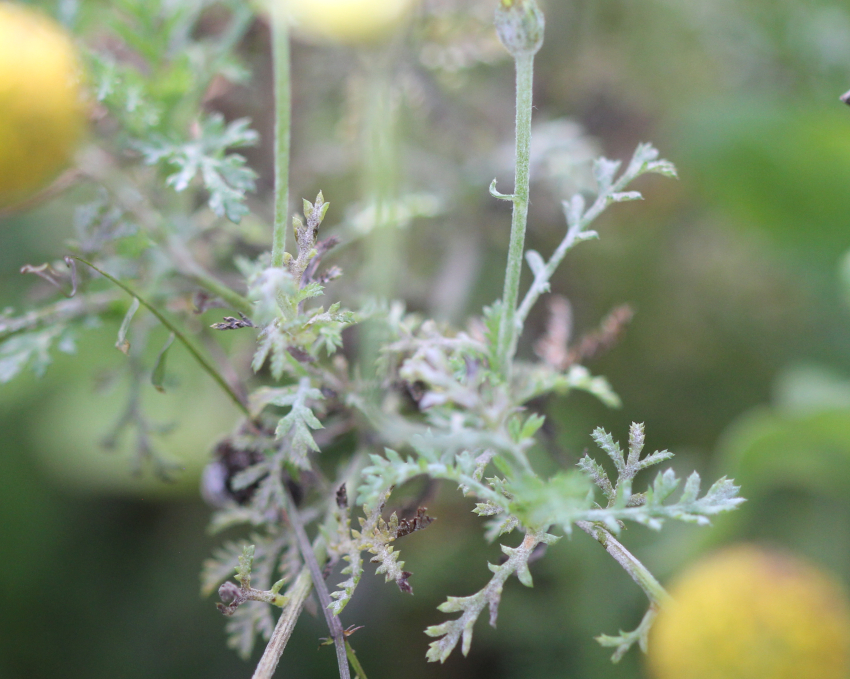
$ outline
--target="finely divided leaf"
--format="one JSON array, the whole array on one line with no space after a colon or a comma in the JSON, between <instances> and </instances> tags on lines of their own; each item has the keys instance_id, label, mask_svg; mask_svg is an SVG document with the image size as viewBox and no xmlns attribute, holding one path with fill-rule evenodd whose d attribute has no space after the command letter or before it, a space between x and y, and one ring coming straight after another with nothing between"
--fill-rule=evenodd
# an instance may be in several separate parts
<instances>
[{"instance_id":1,"label":"finely divided leaf","mask_svg":"<svg viewBox=\"0 0 850 679\"><path fill-rule=\"evenodd\" d=\"M319 453L319 448L312 436L311 430L324 428L321 423L306 404L307 399L318 400L324 399L321 393L318 389L311 388L309 378L302 378L295 392L272 402L278 405L291 405L291 411L280 420L276 429L276 438L280 439L290 436L289 446L291 455L291 461L299 467L305 469L311 468L307 456L311 451Z\"/></svg>"},{"instance_id":2,"label":"finely divided leaf","mask_svg":"<svg viewBox=\"0 0 850 679\"><path fill-rule=\"evenodd\" d=\"M64 325L54 325L39 331L17 334L0 343L0 384L8 382L28 366L40 378L52 361L50 350L54 343L58 349L65 353L73 353L75 349L72 331Z\"/></svg>"},{"instance_id":3,"label":"finely divided leaf","mask_svg":"<svg viewBox=\"0 0 850 679\"><path fill-rule=\"evenodd\" d=\"M200 175L209 195L209 207L218 215L237 223L249 210L244 204L246 192L255 190L256 173L247 167L244 157L236 154L226 155L227 149L256 145L259 137L257 133L249 128L249 121L245 119L236 120L226 125L222 115L215 113L200 121L198 138L186 141L173 141L161 136L153 136L150 141L136 145L143 155L145 162L152 165L164 162L176 170L166 178L166 183L179 192L185 190L196 176Z\"/></svg>"},{"instance_id":4,"label":"finely divided leaf","mask_svg":"<svg viewBox=\"0 0 850 679\"><path fill-rule=\"evenodd\" d=\"M444 662L458 643L462 641L461 649L463 654L467 656L471 646L474 624L485 608L490 610L490 624L495 627L498 609L503 588L509 576L515 573L526 586L532 586L531 576L528 570L528 561L536 546L542 542L549 543L553 542L558 538L544 533L533 534L529 532L517 548L501 547L508 559L501 565L488 564L493 576L488 584L475 595L464 597L450 597L437 608L444 613L462 612L460 617L426 629L425 633L430 636L439 638L430 644L426 657L429 662Z\"/></svg>"}]
</instances>

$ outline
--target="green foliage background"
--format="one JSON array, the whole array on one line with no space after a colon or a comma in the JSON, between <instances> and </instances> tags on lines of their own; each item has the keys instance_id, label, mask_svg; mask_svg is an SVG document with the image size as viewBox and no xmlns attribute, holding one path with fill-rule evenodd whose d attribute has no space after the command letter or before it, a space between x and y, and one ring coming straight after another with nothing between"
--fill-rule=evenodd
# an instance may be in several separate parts
<instances>
[{"instance_id":1,"label":"green foliage background","mask_svg":"<svg viewBox=\"0 0 850 679\"><path fill-rule=\"evenodd\" d=\"M575 251L552 285L572 301L577 334L588 331L617 303L630 302L638 314L619 345L591 367L609 378L625 405L613 412L581 393L547 403L549 442L566 466L577 463L598 424L624 440L629 421L647 422L648 448L674 450L676 470L735 477L749 503L708 530L672 525L660 537L633 526L623 538L662 582L707 548L741 539L790 547L850 580L850 499L850 322L840 268L850 241L850 111L836 100L850 85L850 9L840 2L785 0L548 1L546 43L537 60L536 121L571 118L582 124L609 158L627 158L637 142L650 140L677 165L681 180L641 179L646 201L610 211L597 226L604 238ZM197 474L217 437L227 432L236 415L178 350L169 358L173 384L165 397L150 390L148 401L168 421L177 409L187 411L165 445L187 467L178 484L165 487L151 480L129 488L126 461L97 447L117 411L121 385L99 392L95 380L124 359L112 346L122 315L117 309L112 323L82 336L76 356L59 355L41 382L24 375L0 389L0 552L4 565L0 588L0 678L248 677L252 669L224 646L224 625L211 601L198 598L198 572L214 541L204 535L209 512L196 495ZM443 620L434 608L446 596L475 592L488 578L483 559L497 560L496 547L485 545L469 507L449 487L428 507L439 522L404 545L406 567L415 573L413 599L367 576L342 618L366 626L354 639L369 677L631 678L644 676L636 650L614 667L592 636L636 625L645 605L642 594L598 545L581 533L559 543L533 568L534 590L511 583L505 590L497 631L481 624L469 658L452 656L444 666L426 664L424 627ZM414 220L376 260L367 239L338 257L351 273L362 263L390 270L341 283L362 291L389 274L391 293L417 308L457 321L499 295L510 216L485 190L494 172L509 181L498 160L513 126L512 63L500 58L399 83L410 90L399 117L397 175L404 191L429 191L446 199L441 215ZM293 197L314 196L320 187L338 211L331 225L370 187L352 132L375 54L355 56L351 49L295 44ZM0 223L0 307L32 305L31 282L16 274L21 265L59 257L72 233L70 203L60 200ZM269 38L258 24L249 33L239 53L254 69L254 79L210 104L230 118L250 115L261 135L261 145L245 153L259 174L259 195L267 198L271 180ZM305 616L283 658L282 676L323 676L333 671L333 653L317 643L324 623ZM563 227L557 199L543 182L533 183L528 247L547 253L559 242ZM79 7L79 28L91 38L110 4L85 0ZM427 36L414 30L398 57L415 72ZM468 274L469 290L447 296L439 291ZM543 308L529 320L531 338L543 332ZM60 16L73 2L41 3Z\"/></svg>"}]
</instances>

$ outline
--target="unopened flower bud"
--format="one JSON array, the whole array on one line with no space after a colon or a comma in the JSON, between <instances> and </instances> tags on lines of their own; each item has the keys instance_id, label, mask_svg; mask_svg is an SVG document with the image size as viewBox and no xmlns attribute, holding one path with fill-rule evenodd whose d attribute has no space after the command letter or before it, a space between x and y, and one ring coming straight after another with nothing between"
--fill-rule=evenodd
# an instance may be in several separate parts
<instances>
[{"instance_id":1,"label":"unopened flower bud","mask_svg":"<svg viewBox=\"0 0 850 679\"><path fill-rule=\"evenodd\" d=\"M235 601L240 592L240 588L234 583L230 581L225 581L220 587L218 593L221 600L224 604L229 605Z\"/></svg>"},{"instance_id":2,"label":"unopened flower bud","mask_svg":"<svg viewBox=\"0 0 850 679\"><path fill-rule=\"evenodd\" d=\"M351 44L366 44L378 42L387 38L402 27L418 3L418 0L272 0L282 5L301 34L316 39Z\"/></svg>"},{"instance_id":3,"label":"unopened flower bud","mask_svg":"<svg viewBox=\"0 0 850 679\"><path fill-rule=\"evenodd\" d=\"M500 0L495 17L496 31L501 42L514 57L533 55L539 51L543 43L545 23L544 15L538 6L536 0Z\"/></svg>"}]
</instances>

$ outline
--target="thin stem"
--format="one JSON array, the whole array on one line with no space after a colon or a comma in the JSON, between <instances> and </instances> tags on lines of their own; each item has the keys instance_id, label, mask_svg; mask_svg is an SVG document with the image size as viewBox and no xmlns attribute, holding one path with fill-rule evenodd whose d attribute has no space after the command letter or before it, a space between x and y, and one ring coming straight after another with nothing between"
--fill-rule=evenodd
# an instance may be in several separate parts
<instances>
[{"instance_id":1,"label":"thin stem","mask_svg":"<svg viewBox=\"0 0 850 679\"><path fill-rule=\"evenodd\" d=\"M653 606L657 607L666 603L671 597L644 565L637 559L620 543L613 536L608 530L598 524L585 521L577 521L576 525L600 543L606 550L623 568L645 593Z\"/></svg>"},{"instance_id":2,"label":"thin stem","mask_svg":"<svg viewBox=\"0 0 850 679\"><path fill-rule=\"evenodd\" d=\"M516 164L512 222L508 258L502 302L503 307L499 329L497 352L502 373L509 377L511 363L516 346L517 332L514 320L518 298L526 231L529 197L530 154L532 107L533 63L534 58L533 54L523 54L516 57Z\"/></svg>"},{"instance_id":3,"label":"thin stem","mask_svg":"<svg viewBox=\"0 0 850 679\"><path fill-rule=\"evenodd\" d=\"M138 193L123 175L121 170L109 155L101 151L87 152L82 158L83 167L80 171L83 175L96 181L107 189L121 208L133 216L150 234L158 236L164 247L171 257L179 273L219 297L232 307L250 317L254 309L248 300L213 277L196 261L185 244L176 235L167 233L162 227L164 220L162 216L142 194Z\"/></svg>"},{"instance_id":4,"label":"thin stem","mask_svg":"<svg viewBox=\"0 0 850 679\"><path fill-rule=\"evenodd\" d=\"M186 274L188 278L201 287L220 298L227 304L234 309L241 312L246 316L250 317L254 311L254 307L248 300L217 280L209 274L200 269L190 274Z\"/></svg>"},{"instance_id":5,"label":"thin stem","mask_svg":"<svg viewBox=\"0 0 850 679\"><path fill-rule=\"evenodd\" d=\"M130 295L138 299L139 303L150 311L186 348L192 356L199 364L215 381L245 415L251 417L247 407L218 371L207 361L181 331L158 310L127 285L100 269L90 262L79 257L70 256L74 259L86 265L116 285Z\"/></svg>"},{"instance_id":6,"label":"thin stem","mask_svg":"<svg viewBox=\"0 0 850 679\"><path fill-rule=\"evenodd\" d=\"M348 659L355 672L357 679L368 679L353 649L346 639L345 644Z\"/></svg>"},{"instance_id":7,"label":"thin stem","mask_svg":"<svg viewBox=\"0 0 850 679\"><path fill-rule=\"evenodd\" d=\"M398 147L398 120L397 85L394 81L394 68L399 55L392 45L363 54L360 63L361 71L365 79L366 97L356 104L355 114L362 121L360 130L363 200L373 214L373 221L365 246L366 257L364 270L369 293L380 299L392 298L396 294L401 271L405 268L401 258L406 233L398 225L398 201L400 173ZM387 329L383 324L369 323L363 326L359 354L359 368L365 379L374 379L381 346L388 338Z\"/></svg>"},{"instance_id":8,"label":"thin stem","mask_svg":"<svg viewBox=\"0 0 850 679\"><path fill-rule=\"evenodd\" d=\"M271 637L253 675L252 679L271 679L278 665L279 661L303 609L304 604L312 588L312 578L309 568L303 567L296 580L286 593L290 599L277 622Z\"/></svg>"},{"instance_id":9,"label":"thin stem","mask_svg":"<svg viewBox=\"0 0 850 679\"><path fill-rule=\"evenodd\" d=\"M311 574L321 607L335 645L339 669L340 679L350 679L349 665L346 653L344 633L339 617L333 614L329 608L332 602L313 548L310 543L294 501L288 488L283 485L285 507L291 526L295 533L301 555Z\"/></svg>"},{"instance_id":10,"label":"thin stem","mask_svg":"<svg viewBox=\"0 0 850 679\"><path fill-rule=\"evenodd\" d=\"M194 259L184 243L173 237L168 239L168 250L180 273L210 292L220 298L234 309L250 317L254 310L253 305L244 297L216 279L198 263Z\"/></svg>"},{"instance_id":11,"label":"thin stem","mask_svg":"<svg viewBox=\"0 0 850 679\"><path fill-rule=\"evenodd\" d=\"M219 42L215 47L215 53L208 69L206 78L199 79L196 85L196 89L201 96L208 89L213 78L223 70L228 60L251 26L256 13L249 3L234 5L232 18L229 25L221 35Z\"/></svg>"},{"instance_id":12,"label":"thin stem","mask_svg":"<svg viewBox=\"0 0 850 679\"><path fill-rule=\"evenodd\" d=\"M291 75L288 21L284 8L285 3L277 2L273 4L271 27L274 71L275 113L275 206L272 256L271 263L273 267L283 267L286 241L289 195L289 176L291 133Z\"/></svg>"},{"instance_id":13,"label":"thin stem","mask_svg":"<svg viewBox=\"0 0 850 679\"><path fill-rule=\"evenodd\" d=\"M575 232L571 229L546 264L543 270L538 273L520 305L515 317L516 332L520 333L528 314L538 299L548 288L549 280L569 250L583 240L597 237L596 232L584 233L580 231ZM591 220L582 220L582 224L589 224Z\"/></svg>"},{"instance_id":14,"label":"thin stem","mask_svg":"<svg viewBox=\"0 0 850 679\"><path fill-rule=\"evenodd\" d=\"M395 101L397 88L393 80L393 67L398 56L394 50L387 49L367 55L361 62L367 81L367 96L360 114L362 121L362 155L364 184L363 192L366 203L374 209L374 219L368 245L367 274L369 278L370 293L380 298L392 297L397 286L398 275L402 267L399 256L404 232L398 228L397 204L399 175L397 132L398 124L398 107ZM373 346L366 348L367 353L375 355L370 358L377 358L377 348Z\"/></svg>"}]
</instances>

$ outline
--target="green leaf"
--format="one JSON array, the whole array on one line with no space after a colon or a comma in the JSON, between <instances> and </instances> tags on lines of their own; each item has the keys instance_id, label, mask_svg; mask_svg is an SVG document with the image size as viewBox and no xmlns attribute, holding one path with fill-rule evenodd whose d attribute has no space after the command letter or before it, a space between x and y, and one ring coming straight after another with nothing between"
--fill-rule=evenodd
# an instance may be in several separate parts
<instances>
[{"instance_id":1,"label":"green leaf","mask_svg":"<svg viewBox=\"0 0 850 679\"><path fill-rule=\"evenodd\" d=\"M515 196L511 194L503 194L499 192L496 188L497 184L497 179L494 178L489 187L489 192L491 196L498 199L512 202L515 198Z\"/></svg>"},{"instance_id":2,"label":"green leaf","mask_svg":"<svg viewBox=\"0 0 850 679\"><path fill-rule=\"evenodd\" d=\"M579 462L577 466L590 477L593 482L601 489L607 500L612 501L615 497L614 489L606 472L602 466L586 453Z\"/></svg>"},{"instance_id":3,"label":"green leaf","mask_svg":"<svg viewBox=\"0 0 850 679\"><path fill-rule=\"evenodd\" d=\"M160 135L154 136L150 141L136 144L146 163L151 165L163 163L172 167L174 171L166 178L166 184L180 192L185 190L196 176L200 175L204 186L209 193L208 205L215 214L226 217L236 223L249 211L244 202L246 193L255 189L256 172L247 167L244 157L237 154L226 155L226 149L255 145L259 139L257 133L249 128L248 119L239 119L225 126L222 114L214 114L201 121L199 138L182 142L170 140Z\"/></svg>"},{"instance_id":4,"label":"green leaf","mask_svg":"<svg viewBox=\"0 0 850 679\"><path fill-rule=\"evenodd\" d=\"M614 178L621 165L621 161L615 160L610 160L601 156L594 163L594 173L598 186L598 194L606 193L613 183Z\"/></svg>"},{"instance_id":5,"label":"green leaf","mask_svg":"<svg viewBox=\"0 0 850 679\"><path fill-rule=\"evenodd\" d=\"M546 264L542 256L537 251L529 250L525 253L525 257L530 269L535 276L544 271ZM549 289L547 284L546 290Z\"/></svg>"},{"instance_id":6,"label":"green leaf","mask_svg":"<svg viewBox=\"0 0 850 679\"><path fill-rule=\"evenodd\" d=\"M151 375L151 381L153 386L161 393L166 392L163 384L165 376L167 354L175 339L174 333L170 333L163 347L158 355Z\"/></svg>"},{"instance_id":7,"label":"green leaf","mask_svg":"<svg viewBox=\"0 0 850 679\"><path fill-rule=\"evenodd\" d=\"M302 378L296 391L292 394L272 402L281 405L291 405L291 410L287 415L280 419L275 432L276 438L281 439L289 435L290 460L297 466L304 469L309 469L310 465L307 456L311 451L319 453L319 448L312 436L311 430L324 428L321 423L306 404L307 398L320 401L323 397L320 391L311 387L309 378Z\"/></svg>"},{"instance_id":8,"label":"green leaf","mask_svg":"<svg viewBox=\"0 0 850 679\"><path fill-rule=\"evenodd\" d=\"M245 587L250 587L251 575L255 551L255 545L245 545L241 554L238 560L238 565L236 568L237 574L233 577Z\"/></svg>"},{"instance_id":9,"label":"green leaf","mask_svg":"<svg viewBox=\"0 0 850 679\"><path fill-rule=\"evenodd\" d=\"M438 625L428 627L424 632L430 637L440 637L430 644L426 657L429 662L444 662L460 640L462 655L467 655L471 646L474 624L485 608L489 609L490 626L496 626L499 605L504 585L510 576L516 574L523 584L531 586L532 582L527 562L539 542L551 542L554 537L544 534L528 534L517 548L502 546L502 550L507 557L506 561L499 565L488 564L493 576L487 585L474 595L463 597L448 596L445 602L438 607L441 612L450 613L460 612L462 616Z\"/></svg>"},{"instance_id":10,"label":"green leaf","mask_svg":"<svg viewBox=\"0 0 850 679\"><path fill-rule=\"evenodd\" d=\"M584 512L592 507L592 488L586 476L577 471L559 472L547 481L534 476L527 475L509 486L510 491L514 496L510 506L511 512L518 517L523 525L539 530L544 530L552 524L558 524L568 535L572 530L572 523L583 518Z\"/></svg>"},{"instance_id":11,"label":"green leaf","mask_svg":"<svg viewBox=\"0 0 850 679\"><path fill-rule=\"evenodd\" d=\"M545 417L538 414L531 414L526 420L520 433L520 440L532 439L545 422Z\"/></svg>"},{"instance_id":12,"label":"green leaf","mask_svg":"<svg viewBox=\"0 0 850 679\"><path fill-rule=\"evenodd\" d=\"M116 348L126 355L129 355L130 345L129 341L126 339L130 325L135 314L138 310L140 306L138 298L134 297L132 302L125 316L119 329L116 344Z\"/></svg>"},{"instance_id":13,"label":"green leaf","mask_svg":"<svg viewBox=\"0 0 850 679\"><path fill-rule=\"evenodd\" d=\"M28 366L40 378L52 361L50 350L54 343L58 349L64 353L74 353L75 349L73 335L71 330L62 325L55 325L36 332L23 333L15 335L0 343L0 384L8 382Z\"/></svg>"},{"instance_id":14,"label":"green leaf","mask_svg":"<svg viewBox=\"0 0 850 679\"><path fill-rule=\"evenodd\" d=\"M626 468L626 462L623 451L620 447L618 442L614 441L612 435L601 428L596 428L592 434L592 438L597 444L612 460L619 473L623 473Z\"/></svg>"},{"instance_id":15,"label":"green leaf","mask_svg":"<svg viewBox=\"0 0 850 679\"><path fill-rule=\"evenodd\" d=\"M574 195L571 200L562 202L564 212L569 228L572 230L578 229L581 225L585 210L585 199L580 193Z\"/></svg>"}]
</instances>

